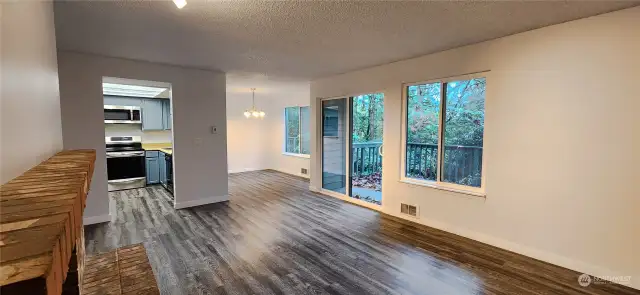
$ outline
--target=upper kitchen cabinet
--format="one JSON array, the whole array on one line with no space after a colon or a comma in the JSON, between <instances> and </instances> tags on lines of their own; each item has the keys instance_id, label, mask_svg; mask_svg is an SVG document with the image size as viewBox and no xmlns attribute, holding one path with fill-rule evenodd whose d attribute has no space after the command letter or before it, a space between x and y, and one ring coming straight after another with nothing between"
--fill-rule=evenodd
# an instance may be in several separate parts
<instances>
[{"instance_id":1,"label":"upper kitchen cabinet","mask_svg":"<svg viewBox=\"0 0 640 295\"><path fill-rule=\"evenodd\" d=\"M142 106L142 130L165 130L165 120L163 114L164 100L158 99L144 99Z\"/></svg>"},{"instance_id":2,"label":"upper kitchen cabinet","mask_svg":"<svg viewBox=\"0 0 640 295\"><path fill-rule=\"evenodd\" d=\"M142 99L138 98L126 97L110 96L106 96L105 94L104 99L104 105L125 106L132 106L141 107L143 102Z\"/></svg>"},{"instance_id":3,"label":"upper kitchen cabinet","mask_svg":"<svg viewBox=\"0 0 640 295\"><path fill-rule=\"evenodd\" d=\"M172 127L172 121L171 104L170 100L163 100L163 110L162 114L164 122L164 129L169 131Z\"/></svg>"}]
</instances>

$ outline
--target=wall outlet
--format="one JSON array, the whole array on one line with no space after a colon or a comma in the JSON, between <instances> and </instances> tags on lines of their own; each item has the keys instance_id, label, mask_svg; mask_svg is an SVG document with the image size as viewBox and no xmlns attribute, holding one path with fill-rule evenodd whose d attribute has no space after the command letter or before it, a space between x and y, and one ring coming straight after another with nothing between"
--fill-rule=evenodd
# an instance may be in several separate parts
<instances>
[{"instance_id":1,"label":"wall outlet","mask_svg":"<svg viewBox=\"0 0 640 295\"><path fill-rule=\"evenodd\" d=\"M301 174L307 175L308 174L308 170L305 168L301 168Z\"/></svg>"}]
</instances>

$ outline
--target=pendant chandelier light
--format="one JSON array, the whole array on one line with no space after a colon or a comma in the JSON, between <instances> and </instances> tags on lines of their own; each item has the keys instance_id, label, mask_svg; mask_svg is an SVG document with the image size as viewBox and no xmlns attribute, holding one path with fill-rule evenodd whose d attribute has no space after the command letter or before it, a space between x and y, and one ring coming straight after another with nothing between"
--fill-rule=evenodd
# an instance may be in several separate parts
<instances>
[{"instance_id":1,"label":"pendant chandelier light","mask_svg":"<svg viewBox=\"0 0 640 295\"><path fill-rule=\"evenodd\" d=\"M266 112L256 109L255 104L255 92L256 88L251 88L252 94L252 108L249 110L245 110L244 115L247 118L264 118Z\"/></svg>"}]
</instances>

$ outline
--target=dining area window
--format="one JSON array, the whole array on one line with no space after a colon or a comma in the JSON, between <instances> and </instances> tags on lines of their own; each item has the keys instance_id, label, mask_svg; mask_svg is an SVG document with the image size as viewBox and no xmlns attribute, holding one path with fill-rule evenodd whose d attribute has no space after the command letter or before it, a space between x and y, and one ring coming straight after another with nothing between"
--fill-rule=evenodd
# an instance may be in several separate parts
<instances>
[{"instance_id":1,"label":"dining area window","mask_svg":"<svg viewBox=\"0 0 640 295\"><path fill-rule=\"evenodd\" d=\"M303 107L286 107L284 116L285 118L285 153L289 154L310 155L310 114L308 105Z\"/></svg>"}]
</instances>

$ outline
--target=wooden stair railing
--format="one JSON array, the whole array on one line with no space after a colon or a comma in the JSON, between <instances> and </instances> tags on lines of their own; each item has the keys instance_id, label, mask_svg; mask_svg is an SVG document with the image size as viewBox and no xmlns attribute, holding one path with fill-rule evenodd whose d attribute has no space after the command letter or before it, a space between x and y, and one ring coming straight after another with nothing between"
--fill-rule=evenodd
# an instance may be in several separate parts
<instances>
[{"instance_id":1,"label":"wooden stair railing","mask_svg":"<svg viewBox=\"0 0 640 295\"><path fill-rule=\"evenodd\" d=\"M60 152L16 178L0 187L0 293L4 295L15 294L79 294L78 282L80 282L83 271L84 243L83 224L82 219L87 195L93 174L96 155L95 150L71 150Z\"/></svg>"}]
</instances>

